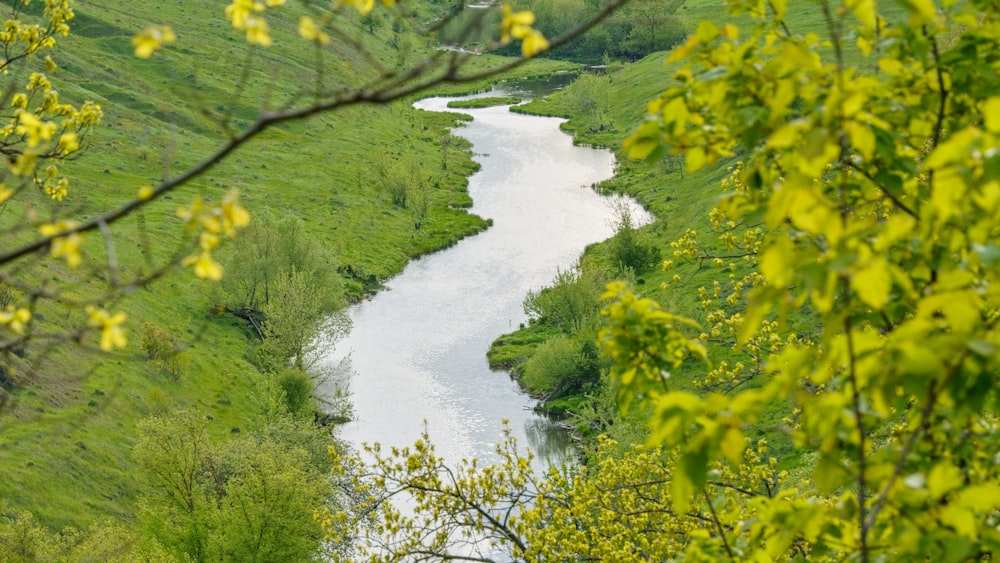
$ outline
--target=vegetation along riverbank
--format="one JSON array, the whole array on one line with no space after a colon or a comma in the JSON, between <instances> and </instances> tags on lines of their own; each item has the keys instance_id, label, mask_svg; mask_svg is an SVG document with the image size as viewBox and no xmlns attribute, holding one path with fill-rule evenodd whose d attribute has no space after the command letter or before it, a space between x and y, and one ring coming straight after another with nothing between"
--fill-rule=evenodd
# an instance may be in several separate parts
<instances>
[{"instance_id":1,"label":"vegetation along riverbank","mask_svg":"<svg viewBox=\"0 0 1000 563\"><path fill-rule=\"evenodd\" d=\"M6 3L10 19L42 25L2 35L12 74L4 170L3 332L0 559L23 560L327 560L706 561L963 561L992 559L1000 548L998 334L1000 239L1000 33L996 3L745 1L633 1L624 7L566 0L539 0L493 10L448 10L436 3L350 2L343 5L236 0L222 13L182 1L155 12L92 1L71 20L64 2L49 0L43 6ZM578 142L612 147L620 154L617 176L600 187L633 195L658 217L642 229L621 209L614 239L589 249L577 266L525 298L528 326L496 341L489 359L516 371L521 383L567 417L585 439L581 465L537 474L509 435L501 438L494 467L469 460L447 467L426 436L408 448L370 449L362 456L334 446L313 421L308 333L324 319L331 339L345 326L333 312L417 255L484 227L462 209L471 160L445 129L456 117L412 111L410 93L480 88L496 58L470 54L495 48L530 57L551 47L555 55L606 63L557 96L515 109L564 117ZM562 65L549 60L519 72L549 72ZM428 33L459 49L439 52ZM338 261L335 278L315 265ZM405 511L392 502L409 493Z\"/></svg>"}]
</instances>

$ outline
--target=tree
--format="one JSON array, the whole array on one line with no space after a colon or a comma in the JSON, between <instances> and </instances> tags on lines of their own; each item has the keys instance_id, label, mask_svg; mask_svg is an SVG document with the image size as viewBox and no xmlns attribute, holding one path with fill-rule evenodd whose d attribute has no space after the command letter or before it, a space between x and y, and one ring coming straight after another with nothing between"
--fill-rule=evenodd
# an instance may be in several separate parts
<instances>
[{"instance_id":1,"label":"tree","mask_svg":"<svg viewBox=\"0 0 1000 563\"><path fill-rule=\"evenodd\" d=\"M655 244L648 241L638 229L633 213L627 202L622 199L617 199L614 204L615 218L611 221L615 232L610 244L611 260L618 270L619 275L623 276L629 273L640 274L650 269L659 263L660 255L660 250Z\"/></svg>"},{"instance_id":2,"label":"tree","mask_svg":"<svg viewBox=\"0 0 1000 563\"><path fill-rule=\"evenodd\" d=\"M764 440L742 452L735 462L712 462L713 477L705 494L679 513L671 500L674 490L669 461L677 459L676 452L634 445L624 446L602 437L591 466L552 469L540 476L532 467L532 454L520 455L514 438L507 432L496 450L496 464L482 465L476 460L463 460L453 467L439 457L426 434L412 446L384 452L377 444L364 447L365 456L334 456L335 474L359 493L360 502L325 511L321 518L328 541L341 542L346 530L359 534L353 552L340 555L342 561L455 560L537 562L593 560L599 561L668 560L687 549L696 550L702 561L727 557L723 545L706 546L701 540L706 529L733 530L741 519L751 520L757 516L753 499L777 494L779 481L787 475L776 471Z\"/></svg>"},{"instance_id":3,"label":"tree","mask_svg":"<svg viewBox=\"0 0 1000 563\"><path fill-rule=\"evenodd\" d=\"M522 304L525 314L534 321L546 322L558 328L567 335L580 331L592 331L599 321L599 307L597 300L602 283L600 272L588 265L566 270L558 270L551 286L538 291L529 291Z\"/></svg>"},{"instance_id":4,"label":"tree","mask_svg":"<svg viewBox=\"0 0 1000 563\"><path fill-rule=\"evenodd\" d=\"M362 15L361 20L362 25L366 28L370 34L374 34L377 27L380 28L385 24L381 14L378 12L372 11Z\"/></svg>"},{"instance_id":5,"label":"tree","mask_svg":"<svg viewBox=\"0 0 1000 563\"><path fill-rule=\"evenodd\" d=\"M584 341L561 336L548 340L540 346L523 365L521 383L530 392L542 395L541 405L566 393L579 392L596 383L600 375L596 348L593 343L593 333L584 332Z\"/></svg>"},{"instance_id":6,"label":"tree","mask_svg":"<svg viewBox=\"0 0 1000 563\"><path fill-rule=\"evenodd\" d=\"M271 358L263 363L267 366L277 369L290 360L294 367L300 370L307 370L312 367L317 353L330 349L330 345L345 334L350 326L350 321L343 312L331 313L323 305L323 299L328 293L328 288L317 284L303 273L294 269L277 277L272 298L263 310L264 315L262 353Z\"/></svg>"},{"instance_id":7,"label":"tree","mask_svg":"<svg viewBox=\"0 0 1000 563\"><path fill-rule=\"evenodd\" d=\"M303 432L292 420L279 421L241 438L219 445L209 439L206 420L193 411L183 411L167 416L152 417L141 424L140 437L133 453L146 486L141 517L145 531L179 559L241 561L310 560L320 548L320 529L312 513L331 502L332 493L321 454L317 457L315 450L325 450L328 440L315 427Z\"/></svg>"},{"instance_id":8,"label":"tree","mask_svg":"<svg viewBox=\"0 0 1000 563\"><path fill-rule=\"evenodd\" d=\"M633 2L618 16L632 25L628 40L631 52L635 55L641 56L672 47L676 43L682 41L686 35L681 23L674 15L683 4L685 0L674 0L666 2L662 0L638 0Z\"/></svg>"},{"instance_id":9,"label":"tree","mask_svg":"<svg viewBox=\"0 0 1000 563\"><path fill-rule=\"evenodd\" d=\"M67 497L96 483L125 492L73 505L81 510L52 509L58 502L35 503L39 519L49 525L84 522L102 512L130 512L130 466L92 461L121 458L134 435L131 417L148 409L162 414L202 399L194 396L226 378L225 391L213 400L213 411L242 428L251 401L243 395L260 377L243 362L245 358L210 341L191 360L196 377L154 386L130 373L146 371L139 363L123 369L120 362L142 359L139 338L128 333L135 319L177 329L177 348L233 329L205 303L203 314L150 304L146 299L171 292L182 299L208 297L224 269L219 251L230 237L250 225L247 201L262 201L276 184L258 180L264 169L277 168L270 154L299 154L307 144L323 145L326 158L282 165L280 174L329 186L343 146L321 134L330 123L322 115L337 112L392 114L396 107L373 111L368 105L404 105L429 88L476 83L513 68L546 49L549 41L534 30L529 14L508 10L464 10L494 17L489 47L510 44L522 47L519 61L436 50L433 39L439 26L456 16L439 3L355 3L267 0L173 3L156 13L166 21L142 21L148 3L132 3L127 10L98 12L105 1L81 3L75 19L68 0L15 1L0 5L4 19L0 65L8 79L2 86L0 190L0 285L5 290L0 319L0 412L10 423L1 423L8 438L21 432L32 438L5 443L4 463L21 464L18 449L44 438L44 456L61 457L60 449L95 445L84 455L63 456L68 482L52 477L49 464L32 462L4 481L13 503L29 504L47 493L22 484L31 480ZM385 46L369 38L359 25L360 16L375 10L389 15L405 33L399 42L411 46L396 66ZM64 431L49 441L54 424L83 433L87 422L107 415L122 432L120 439L77 440ZM288 214L351 203L337 200L340 194L312 194L268 202ZM107 58L90 64L63 41L72 24L76 38L106 50ZM104 115L97 103L66 104L93 94L103 96L114 132L95 140L91 133ZM75 183L70 168L77 157L94 162L99 174ZM302 379L286 378L279 385L293 407L301 407ZM193 68L203 41L218 46L211 70ZM75 84L57 83L56 60L80 80ZM349 164L359 169L371 164L361 149L354 150ZM436 197L427 223L443 211L458 216ZM263 145L260 159L245 156L249 144ZM163 129L136 132L156 116ZM18 424L30 410L35 431ZM152 102L136 92L169 93ZM204 331L186 324L200 316ZM212 33L202 37L184 31L193 29ZM606 17L620 2L615 1L599 17ZM190 278L206 279L206 285L196 287ZM366 283L376 275L361 270Z\"/></svg>"},{"instance_id":10,"label":"tree","mask_svg":"<svg viewBox=\"0 0 1000 563\"><path fill-rule=\"evenodd\" d=\"M309 312L298 310L295 314L302 315L303 327L310 330L319 318L334 315L343 305L343 284L336 272L337 262L330 252L308 234L302 221L291 216L278 220L265 216L259 218L224 252L222 263L229 274L220 281L221 298L227 309L237 316L248 319L263 337L263 319L271 313L276 316L293 305L291 300L308 302ZM288 284L297 284L294 289Z\"/></svg>"},{"instance_id":11,"label":"tree","mask_svg":"<svg viewBox=\"0 0 1000 563\"><path fill-rule=\"evenodd\" d=\"M60 534L52 534L29 513L22 513L11 517L3 518L5 524L0 530L0 560L13 563L32 563L38 561L66 560L79 561L127 562L142 561L161 563L174 563L180 560L174 558L157 543L139 538L134 531L125 526L108 522L94 524L85 530L68 530Z\"/></svg>"},{"instance_id":12,"label":"tree","mask_svg":"<svg viewBox=\"0 0 1000 563\"><path fill-rule=\"evenodd\" d=\"M755 270L734 299L742 309L716 318L731 327L737 346L760 359L757 382L728 396L671 389L665 377L690 355L702 357L706 339L653 303L616 288L603 341L618 362L613 374L623 384L622 398L639 397L653 409L651 443L682 447L673 473L675 510L686 510L706 486L711 459L744 451L743 433L770 404L785 402L790 417L786 431L797 446L817 452L812 474L816 489L758 499L758 519L704 538L686 552L722 546L729 552L743 533L748 540L738 557L809 555L810 559L907 560L918 558L948 561L983 558L1000 548L995 522L1000 506L1000 475L988 455L1000 445L994 422L1000 402L996 385L997 236L995 168L998 164L998 67L996 5L984 2L940 6L930 2L904 3L905 13L880 12L872 2L820 3L830 45L796 29L792 5L732 2L731 10L756 22L747 29L705 22L670 58L682 63L673 85L650 106L650 117L625 144L631 156L656 158L665 150L685 155L689 172L741 152L737 176L715 214L722 248L733 249L735 241L752 240L748 257ZM802 313L818 328L815 340L795 334L787 318Z\"/></svg>"}]
</instances>

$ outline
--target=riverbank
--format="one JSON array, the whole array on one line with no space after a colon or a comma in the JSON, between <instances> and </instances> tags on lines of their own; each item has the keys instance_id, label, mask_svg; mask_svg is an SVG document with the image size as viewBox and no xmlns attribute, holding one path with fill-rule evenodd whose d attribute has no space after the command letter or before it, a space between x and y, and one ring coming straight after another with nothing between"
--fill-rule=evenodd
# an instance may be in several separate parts
<instances>
[{"instance_id":1,"label":"riverbank","mask_svg":"<svg viewBox=\"0 0 1000 563\"><path fill-rule=\"evenodd\" d=\"M493 367L509 370L526 391L541 400L540 409L563 417L595 410L594 401L602 401L598 373L607 366L598 358L566 367L566 354L579 358L585 344L596 341L601 294L606 283L615 279L628 279L641 293L688 315L697 311L698 301L685 296L697 295L697 288L713 281L713 274L693 269L665 272L662 263L673 258L666 249L689 229L703 232L712 229L707 215L714 203L713 193L726 174L726 164L686 175L681 158L666 156L654 163L632 161L623 153L622 142L644 115L648 100L656 96L669 81L674 69L662 63L666 55L660 52L638 62L614 66L599 73L581 75L580 79L559 93L512 108L515 112L564 118L562 129L573 136L574 144L605 147L615 152L617 160L614 177L595 186L599 192L624 194L634 198L656 218L652 223L635 230L619 228L617 236L589 247L581 257L576 277L555 279L535 296L538 303L528 324L493 341L488 356ZM560 306L586 311L586 315L570 323L560 320L554 309ZM559 387L565 378L560 372L589 372L583 380ZM587 434L593 424L578 418L579 430ZM588 367L596 362L599 368Z\"/></svg>"},{"instance_id":2,"label":"riverbank","mask_svg":"<svg viewBox=\"0 0 1000 563\"><path fill-rule=\"evenodd\" d=\"M466 458L486 463L495 456L494 445L503 438L505 425L519 442L549 455L556 464L569 453L555 443L565 440L549 420L531 413L532 399L520 393L511 379L491 370L483 355L494 337L525 320L521 305L523 293L548 281L558 270L569 268L586 245L610 236L612 211L608 199L595 193L589 186L613 174L613 157L610 152L573 146L570 138L559 130L557 120L512 114L503 106L468 110L476 117L455 133L469 140L481 169L471 180L472 212L494 222L492 228L447 250L419 260L388 282L389 290L350 309L353 329L325 364L349 363L355 420L339 429L340 437L353 444L380 442L384 448L411 445L425 427L441 455L453 462ZM446 99L424 99L418 106L439 111L450 103ZM546 462L539 456L540 471Z\"/></svg>"}]
</instances>

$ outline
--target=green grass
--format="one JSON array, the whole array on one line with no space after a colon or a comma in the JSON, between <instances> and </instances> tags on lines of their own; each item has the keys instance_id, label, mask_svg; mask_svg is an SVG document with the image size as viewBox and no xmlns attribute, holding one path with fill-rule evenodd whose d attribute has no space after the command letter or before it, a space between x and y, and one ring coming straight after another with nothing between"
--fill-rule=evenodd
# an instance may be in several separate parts
<instances>
[{"instance_id":1,"label":"green grass","mask_svg":"<svg viewBox=\"0 0 1000 563\"><path fill-rule=\"evenodd\" d=\"M482 108L496 106L517 104L521 102L521 99L516 97L486 97L484 98L476 98L468 100L456 100L448 102L447 107L455 109Z\"/></svg>"},{"instance_id":2,"label":"green grass","mask_svg":"<svg viewBox=\"0 0 1000 563\"><path fill-rule=\"evenodd\" d=\"M254 340L239 320L212 311L217 300L213 283L194 279L190 271L174 271L153 285L102 306L128 313L129 347L120 354L93 353L93 344L36 341L24 358L3 359L23 383L0 416L0 514L29 509L51 528L82 527L104 518L131 520L135 510L135 472L130 457L137 421L157 408L196 407L205 414L211 432L220 438L251 426L259 375L248 359ZM468 213L467 177L477 169L466 143L449 132L462 116L414 110L407 99L384 105L357 105L305 122L287 123L270 130L195 181L111 227L125 280L151 271L192 241L184 239L174 211L199 195L214 201L234 187L251 214L267 212L301 217L309 233L334 251L350 297L357 299L400 270L409 259L442 248L489 226L486 221ZM138 188L178 174L215 151L226 134L220 119L236 130L252 122L261 106L278 107L308 99L316 73L314 51L296 38L297 7L282 8L271 22L275 46L251 51L223 17L222 4L196 1L153 3L94 0L77 5L76 34L62 40L53 56L60 67L51 77L63 101L94 100L105 109L104 124L87 139L84 156L64 168L75 179L68 205L84 218L131 200ZM369 34L358 25L358 15L347 9L343 33L359 42L370 55L367 59L341 41L330 47L323 72L327 89L350 88L373 80L380 70L372 61L390 68L400 60L389 25ZM190 364L178 380L141 358L138 331L146 321L158 325L187 347ZM25 281L47 283L80 297L106 290L107 269L98 264L74 270L41 268L20 273ZM151 23L172 25L179 41L145 61L132 57L130 37ZM82 311L45 304L38 309L36 330L55 333L71 331L85 322ZM408 176L427 203L426 210L393 204L384 184L385 176ZM555 61L536 61L510 72L511 77L534 76L573 66ZM439 87L424 95L465 93L487 89L486 80ZM489 55L470 59L470 69L478 72L506 61ZM433 45L411 38L411 57L431 54ZM87 254L104 258L101 236L89 236ZM417 4L418 15L431 17L428 7Z\"/></svg>"},{"instance_id":3,"label":"green grass","mask_svg":"<svg viewBox=\"0 0 1000 563\"><path fill-rule=\"evenodd\" d=\"M558 328L539 323L529 323L517 331L499 337L493 344L487 354L488 361L491 368L512 370L515 375L519 375L518 367L527 355L541 344L552 338L561 334Z\"/></svg>"}]
</instances>

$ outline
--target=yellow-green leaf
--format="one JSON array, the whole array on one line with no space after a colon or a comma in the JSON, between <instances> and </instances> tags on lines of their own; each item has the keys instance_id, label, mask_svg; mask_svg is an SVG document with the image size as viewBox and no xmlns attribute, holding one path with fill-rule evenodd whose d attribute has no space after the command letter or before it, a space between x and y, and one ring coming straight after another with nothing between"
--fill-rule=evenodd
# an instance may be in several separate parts
<instances>
[{"instance_id":1,"label":"yellow-green leaf","mask_svg":"<svg viewBox=\"0 0 1000 563\"><path fill-rule=\"evenodd\" d=\"M961 471L956 467L947 461L942 461L933 467L927 479L927 485L928 491L932 498L939 499L952 490L962 486L963 482Z\"/></svg>"},{"instance_id":2,"label":"yellow-green leaf","mask_svg":"<svg viewBox=\"0 0 1000 563\"><path fill-rule=\"evenodd\" d=\"M875 135L867 125L856 122L848 122L845 127L849 138L852 144L865 160L870 160L874 153L876 146L876 142Z\"/></svg>"},{"instance_id":3,"label":"yellow-green leaf","mask_svg":"<svg viewBox=\"0 0 1000 563\"><path fill-rule=\"evenodd\" d=\"M813 477L817 487L822 492L827 493L831 493L837 489L846 479L847 475L843 468L838 461L838 453L836 452L821 455L813 470Z\"/></svg>"},{"instance_id":4,"label":"yellow-green leaf","mask_svg":"<svg viewBox=\"0 0 1000 563\"><path fill-rule=\"evenodd\" d=\"M701 43L709 43L717 37L719 33L717 26L706 20L702 20L699 24L697 29L695 35Z\"/></svg>"},{"instance_id":5,"label":"yellow-green leaf","mask_svg":"<svg viewBox=\"0 0 1000 563\"><path fill-rule=\"evenodd\" d=\"M936 10L933 0L898 0L911 14L908 24L911 27L918 27L926 23L936 23Z\"/></svg>"},{"instance_id":6,"label":"yellow-green leaf","mask_svg":"<svg viewBox=\"0 0 1000 563\"><path fill-rule=\"evenodd\" d=\"M688 174L696 172L704 166L707 160L704 148L700 147L695 147L687 151L686 156L686 170Z\"/></svg>"},{"instance_id":7,"label":"yellow-green leaf","mask_svg":"<svg viewBox=\"0 0 1000 563\"><path fill-rule=\"evenodd\" d=\"M790 283L792 275L793 257L793 249L790 242L784 237L777 240L776 243L766 249L760 259L759 268L761 273L768 282L773 286L781 288Z\"/></svg>"},{"instance_id":8,"label":"yellow-green leaf","mask_svg":"<svg viewBox=\"0 0 1000 563\"><path fill-rule=\"evenodd\" d=\"M767 146L772 148L783 149L793 146L799 138L799 134L804 126L798 122L791 122L782 126L769 136L767 142Z\"/></svg>"},{"instance_id":9,"label":"yellow-green leaf","mask_svg":"<svg viewBox=\"0 0 1000 563\"><path fill-rule=\"evenodd\" d=\"M720 445L722 453L734 464L739 464L742 460L744 450L746 446L745 436L739 428L733 427L728 427L724 432Z\"/></svg>"},{"instance_id":10,"label":"yellow-green leaf","mask_svg":"<svg viewBox=\"0 0 1000 563\"><path fill-rule=\"evenodd\" d=\"M874 30L876 19L876 12L874 0L850 0L847 4L861 24L868 30Z\"/></svg>"},{"instance_id":11,"label":"yellow-green leaf","mask_svg":"<svg viewBox=\"0 0 1000 563\"><path fill-rule=\"evenodd\" d=\"M876 310L880 310L888 303L892 285L892 279L888 265L883 258L876 258L854 273L850 281L850 285L864 304Z\"/></svg>"},{"instance_id":12,"label":"yellow-green leaf","mask_svg":"<svg viewBox=\"0 0 1000 563\"><path fill-rule=\"evenodd\" d=\"M675 513L680 514L685 514L690 507L690 499L694 492L693 484L687 476L684 471L676 470L672 473L671 480L671 495L672 507Z\"/></svg>"},{"instance_id":13,"label":"yellow-green leaf","mask_svg":"<svg viewBox=\"0 0 1000 563\"><path fill-rule=\"evenodd\" d=\"M1000 484L992 483L987 483L964 488L957 494L955 502L977 512L988 512L997 510L1000 506Z\"/></svg>"},{"instance_id":14,"label":"yellow-green leaf","mask_svg":"<svg viewBox=\"0 0 1000 563\"><path fill-rule=\"evenodd\" d=\"M903 63L896 59L889 57L879 58L878 65L881 70L891 75L897 75L901 73L903 69Z\"/></svg>"},{"instance_id":15,"label":"yellow-green leaf","mask_svg":"<svg viewBox=\"0 0 1000 563\"><path fill-rule=\"evenodd\" d=\"M755 334L766 316L771 309L772 302L768 300L756 302L745 310L741 324L740 323L737 339L737 345L742 346Z\"/></svg>"},{"instance_id":16,"label":"yellow-green leaf","mask_svg":"<svg viewBox=\"0 0 1000 563\"><path fill-rule=\"evenodd\" d=\"M644 159L661 146L659 135L660 130L658 122L652 121L647 121L640 126L633 135L624 140L623 147L630 159Z\"/></svg>"},{"instance_id":17,"label":"yellow-green leaf","mask_svg":"<svg viewBox=\"0 0 1000 563\"><path fill-rule=\"evenodd\" d=\"M991 97L983 102L983 114L984 124L987 130L994 133L1000 133L1000 96L996 97Z\"/></svg>"},{"instance_id":18,"label":"yellow-green leaf","mask_svg":"<svg viewBox=\"0 0 1000 563\"><path fill-rule=\"evenodd\" d=\"M974 515L971 511L964 507L953 504L950 504L941 510L940 516L941 522L951 527L960 535L972 538L976 538L976 520Z\"/></svg>"}]
</instances>

